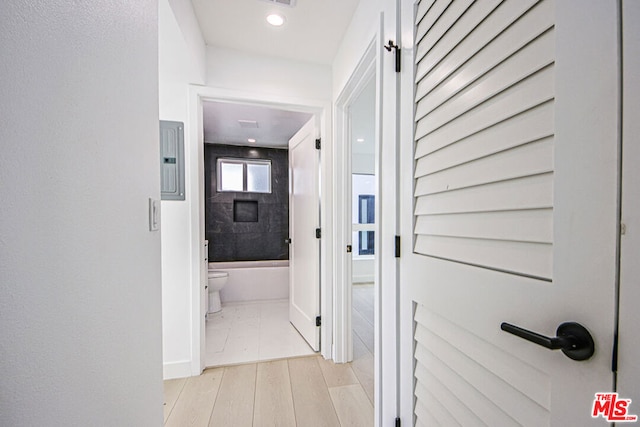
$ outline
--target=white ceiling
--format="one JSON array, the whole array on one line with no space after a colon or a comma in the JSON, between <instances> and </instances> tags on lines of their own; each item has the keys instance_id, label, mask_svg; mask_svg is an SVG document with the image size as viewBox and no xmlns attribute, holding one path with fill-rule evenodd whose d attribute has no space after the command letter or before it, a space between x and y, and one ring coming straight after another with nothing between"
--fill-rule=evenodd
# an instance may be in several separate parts
<instances>
[{"instance_id":1,"label":"white ceiling","mask_svg":"<svg viewBox=\"0 0 640 427\"><path fill-rule=\"evenodd\" d=\"M281 148L287 148L289 139L313 116L309 113L295 112L260 106L219 102L203 102L204 143ZM249 138L255 139L256 143L248 143ZM251 127L251 122L256 122L256 127Z\"/></svg>"},{"instance_id":2,"label":"white ceiling","mask_svg":"<svg viewBox=\"0 0 640 427\"><path fill-rule=\"evenodd\" d=\"M343 36L349 24L359 0L297 0L295 7L284 6L262 0L191 0L205 41L208 45L240 50L263 55L330 65ZM285 16L285 25L276 28L268 24L265 19L267 15L274 12Z\"/></svg>"}]
</instances>

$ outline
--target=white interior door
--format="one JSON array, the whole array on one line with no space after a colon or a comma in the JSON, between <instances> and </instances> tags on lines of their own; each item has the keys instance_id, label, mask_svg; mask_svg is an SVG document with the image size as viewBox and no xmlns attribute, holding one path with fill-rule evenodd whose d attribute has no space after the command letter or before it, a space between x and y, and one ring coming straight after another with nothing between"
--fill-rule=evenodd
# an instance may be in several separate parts
<instances>
[{"instance_id":1,"label":"white interior door","mask_svg":"<svg viewBox=\"0 0 640 427\"><path fill-rule=\"evenodd\" d=\"M629 398L633 400L631 411L636 415L640 413L640 371L638 364L640 357L640 332L638 328L640 321L640 311L637 306L640 299L640 287L637 282L640 275L640 265L637 260L640 253L640 170L637 163L640 158L640 80L640 2L624 0L622 4L623 36L623 134L622 195L622 222L625 226L625 232L621 237L620 308L619 334L618 391L622 398Z\"/></svg>"},{"instance_id":2,"label":"white interior door","mask_svg":"<svg viewBox=\"0 0 640 427\"><path fill-rule=\"evenodd\" d=\"M612 390L613 376L611 369L615 319L618 162L618 19L615 1L490 0L476 1L422 0L416 6L415 139L403 153L402 169L415 172L402 185L412 190L402 194L402 236L409 243L401 259L401 390L405 423L421 425L466 426L572 426L603 425L605 420L590 417L595 393ZM558 326L566 321L578 322L589 331L595 343L595 353L588 360L574 361L567 356L501 330L503 321L554 338Z\"/></svg>"},{"instance_id":3,"label":"white interior door","mask_svg":"<svg viewBox=\"0 0 640 427\"><path fill-rule=\"evenodd\" d=\"M320 315L319 254L320 245L315 230L320 226L319 213L319 153L315 146L315 141L318 135L314 117L289 141L290 195L290 236L291 240L290 253L290 321L315 351L319 351L320 327L316 325L316 317Z\"/></svg>"}]
</instances>

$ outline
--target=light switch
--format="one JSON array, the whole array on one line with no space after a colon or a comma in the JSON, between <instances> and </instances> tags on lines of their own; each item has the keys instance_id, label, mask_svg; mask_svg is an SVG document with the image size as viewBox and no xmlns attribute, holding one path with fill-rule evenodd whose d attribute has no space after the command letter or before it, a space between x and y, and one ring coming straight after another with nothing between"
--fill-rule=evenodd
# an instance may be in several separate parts
<instances>
[{"instance_id":1,"label":"light switch","mask_svg":"<svg viewBox=\"0 0 640 427\"><path fill-rule=\"evenodd\" d=\"M160 200L149 198L149 231L158 231L160 226Z\"/></svg>"}]
</instances>

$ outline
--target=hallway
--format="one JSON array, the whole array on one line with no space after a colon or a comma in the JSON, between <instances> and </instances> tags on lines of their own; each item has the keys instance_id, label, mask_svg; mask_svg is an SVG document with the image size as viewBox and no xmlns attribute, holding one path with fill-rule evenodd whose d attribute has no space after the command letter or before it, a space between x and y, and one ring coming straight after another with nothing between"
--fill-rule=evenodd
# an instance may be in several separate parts
<instances>
[{"instance_id":1,"label":"hallway","mask_svg":"<svg viewBox=\"0 0 640 427\"><path fill-rule=\"evenodd\" d=\"M207 330L208 363L230 365L207 369L201 376L164 381L164 414L165 426L264 426L373 426L374 372L373 341L374 337L373 319L374 301L373 283L353 286L353 319L354 361L346 364L335 364L319 356L293 357L277 360L272 359L291 351L274 331L293 329L287 319L287 301L227 304L221 313L211 316ZM259 348L273 360L253 363L241 364L245 362L259 360ZM238 345L227 342L231 332L237 336ZM303 343L308 352L314 353Z\"/></svg>"},{"instance_id":2,"label":"hallway","mask_svg":"<svg viewBox=\"0 0 640 427\"><path fill-rule=\"evenodd\" d=\"M201 376L164 381L164 412L165 426L283 426L373 426L373 406L351 364L335 364L318 356L312 356L208 369Z\"/></svg>"}]
</instances>

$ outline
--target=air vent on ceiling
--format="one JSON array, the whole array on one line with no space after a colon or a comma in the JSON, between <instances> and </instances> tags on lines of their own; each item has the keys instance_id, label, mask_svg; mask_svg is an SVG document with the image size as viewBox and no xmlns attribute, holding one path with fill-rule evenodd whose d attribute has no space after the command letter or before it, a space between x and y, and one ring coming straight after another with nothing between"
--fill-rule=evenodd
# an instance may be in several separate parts
<instances>
[{"instance_id":1,"label":"air vent on ceiling","mask_svg":"<svg viewBox=\"0 0 640 427\"><path fill-rule=\"evenodd\" d=\"M291 7L295 7L296 3L296 0L262 0L270 3L274 3L279 5Z\"/></svg>"},{"instance_id":2,"label":"air vent on ceiling","mask_svg":"<svg viewBox=\"0 0 640 427\"><path fill-rule=\"evenodd\" d=\"M258 124L257 121L251 120L238 120L238 122L241 128L258 128Z\"/></svg>"}]
</instances>

